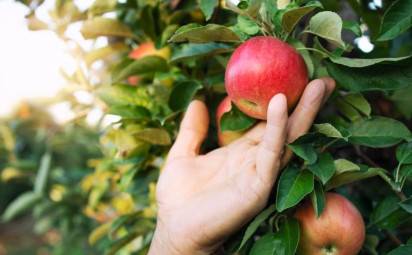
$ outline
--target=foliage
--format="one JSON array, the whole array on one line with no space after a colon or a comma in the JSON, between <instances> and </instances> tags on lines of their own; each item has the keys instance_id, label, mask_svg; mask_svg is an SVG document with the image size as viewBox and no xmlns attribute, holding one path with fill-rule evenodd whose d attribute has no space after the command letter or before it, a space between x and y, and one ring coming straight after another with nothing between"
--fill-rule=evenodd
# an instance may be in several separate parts
<instances>
[{"instance_id":1,"label":"foliage","mask_svg":"<svg viewBox=\"0 0 412 255\"><path fill-rule=\"evenodd\" d=\"M286 1L193 1L154 1L124 1L96 0L90 8L81 12L71 0L58 0L52 13L55 24L46 26L68 41L64 33L70 24L80 21L83 36L88 39L108 38L108 45L82 53L79 59L82 67L88 67L90 76L94 69L93 62L103 59L105 70L110 74L95 82L80 69L73 75L67 76L74 83L83 85L105 103L107 112L120 116L121 120L105 129L100 141L103 156L91 163L95 170L75 186L88 194L88 200L82 204L85 214L101 224L89 235L89 242L108 254L143 254L147 251L156 221L155 183L170 146L176 136L182 113L190 100L196 97L206 101L213 119L216 106L225 95L224 84L225 66L232 52L242 42L256 35L275 36L290 43L303 55L312 79L330 74L337 82L339 86L323 109L310 133L299 138L287 146L297 155L280 176L266 209L247 226L224 244L225 254L275 254L274 251L283 250L283 254L294 254L299 238L298 224L291 216L295 207L305 199L312 199L317 214L321 214L324 204L324 192L332 189L348 197L360 210L367 224L367 238L361 254L409 254L410 244L406 244L411 235L411 213L412 139L411 130L412 102L408 96L412 92L411 0L383 1L382 7L374 5L372 1L306 1L302 0ZM159 49L166 47L172 50L171 57L150 56L131 60L126 53L141 43L151 41ZM232 112L224 116L225 129L247 129L254 123L233 106ZM366 55L352 39L359 36L371 38L375 49ZM216 124L212 122L208 138L203 147L204 153L216 147ZM39 1L23 1L33 9L28 17L30 25L40 24L35 15ZM135 75L139 77L138 85L133 87L128 78ZM351 16L351 20L342 20L342 16ZM109 12L115 12L116 18L111 18Z\"/></svg>"}]
</instances>

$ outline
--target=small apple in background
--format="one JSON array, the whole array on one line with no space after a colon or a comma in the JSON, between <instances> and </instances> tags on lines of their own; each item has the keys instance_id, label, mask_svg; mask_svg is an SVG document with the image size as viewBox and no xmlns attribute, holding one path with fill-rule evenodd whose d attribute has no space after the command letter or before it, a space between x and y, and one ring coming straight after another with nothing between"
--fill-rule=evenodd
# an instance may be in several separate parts
<instances>
[{"instance_id":1,"label":"small apple in background","mask_svg":"<svg viewBox=\"0 0 412 255\"><path fill-rule=\"evenodd\" d=\"M224 146L227 145L242 136L244 132L238 131L221 131L221 129L220 122L223 115L225 113L230 111L232 107L230 98L226 96L221 102L218 107L216 112L217 128L218 128L217 132L218 138L218 142L220 146Z\"/></svg>"},{"instance_id":2,"label":"small apple in background","mask_svg":"<svg viewBox=\"0 0 412 255\"><path fill-rule=\"evenodd\" d=\"M273 37L265 36L258 36L250 39L243 43L235 50L230 59L227 66L225 76L225 84L226 90L233 103L244 113L254 118L261 119L266 119L268 105L271 98L278 93L282 93L286 95L289 111L296 104L304 90L308 82L308 74L306 65L303 59L295 49L284 42Z\"/></svg>"},{"instance_id":3,"label":"small apple in background","mask_svg":"<svg viewBox=\"0 0 412 255\"><path fill-rule=\"evenodd\" d=\"M130 52L128 56L130 58L135 60L140 59L147 56L159 56L167 60L170 58L171 52L169 47L165 47L161 49L156 49L156 48L153 42L149 41L150 42L145 42L141 44ZM133 85L137 85L140 81L140 77L138 76L132 76L127 79L129 84Z\"/></svg>"},{"instance_id":4,"label":"small apple in background","mask_svg":"<svg viewBox=\"0 0 412 255\"><path fill-rule=\"evenodd\" d=\"M361 215L355 206L347 198L335 193L327 193L325 207L319 218L315 215L313 206L310 201L306 201L302 206L297 209L295 216L299 221L301 230L298 253L300 255L319 255L323 254L334 255L354 255L359 253L365 239L365 229L364 222Z\"/></svg>"}]
</instances>

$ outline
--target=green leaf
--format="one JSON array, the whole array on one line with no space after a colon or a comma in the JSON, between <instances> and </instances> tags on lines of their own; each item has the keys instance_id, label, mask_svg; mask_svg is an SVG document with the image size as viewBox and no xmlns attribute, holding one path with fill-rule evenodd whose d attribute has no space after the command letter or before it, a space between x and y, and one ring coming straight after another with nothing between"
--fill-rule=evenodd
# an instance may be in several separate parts
<instances>
[{"instance_id":1,"label":"green leaf","mask_svg":"<svg viewBox=\"0 0 412 255\"><path fill-rule=\"evenodd\" d=\"M168 69L168 65L165 59L161 57L157 56L148 56L135 60L128 65L118 73L117 74L113 79L116 83L130 76L134 75L138 75L157 72L166 72Z\"/></svg>"},{"instance_id":2,"label":"green leaf","mask_svg":"<svg viewBox=\"0 0 412 255\"><path fill-rule=\"evenodd\" d=\"M40 194L46 193L45 192L48 178L51 167L51 154L48 152L42 156L40 163L40 166L37 172L37 173L34 186L34 192Z\"/></svg>"},{"instance_id":3,"label":"green leaf","mask_svg":"<svg viewBox=\"0 0 412 255\"><path fill-rule=\"evenodd\" d=\"M184 44L181 49L179 49L175 50L170 61L173 62L182 61L194 58L203 57L218 54L230 52L233 50L232 46L222 43L215 43L210 43L196 44L192 43Z\"/></svg>"},{"instance_id":4,"label":"green leaf","mask_svg":"<svg viewBox=\"0 0 412 255\"><path fill-rule=\"evenodd\" d=\"M37 203L42 199L41 194L34 192L31 191L24 193L19 196L11 202L5 210L2 216L2 220L6 222L7 222L13 219L26 211L30 209Z\"/></svg>"},{"instance_id":5,"label":"green leaf","mask_svg":"<svg viewBox=\"0 0 412 255\"><path fill-rule=\"evenodd\" d=\"M318 160L315 164L308 165L309 170L313 173L320 179L323 184L327 183L332 177L334 175L335 171L334 161L332 155L329 153L323 153L319 155Z\"/></svg>"},{"instance_id":6,"label":"green leaf","mask_svg":"<svg viewBox=\"0 0 412 255\"><path fill-rule=\"evenodd\" d=\"M204 26L200 26L196 24L191 24L184 26L177 30L173 36L169 40L169 42L175 42L173 43L182 42L198 43L221 42L239 42L240 38L230 29L225 26L216 24L208 24Z\"/></svg>"},{"instance_id":7,"label":"green leaf","mask_svg":"<svg viewBox=\"0 0 412 255\"><path fill-rule=\"evenodd\" d=\"M334 138L338 138L345 139L345 138L341 133L340 131L335 128L332 124L328 123L325 123L321 124L315 124L314 127L316 131L328 137Z\"/></svg>"},{"instance_id":8,"label":"green leaf","mask_svg":"<svg viewBox=\"0 0 412 255\"><path fill-rule=\"evenodd\" d=\"M140 131L134 132L133 133L134 136L143 141L156 145L170 145L171 143L171 139L169 134L165 129L159 128L147 128Z\"/></svg>"},{"instance_id":9,"label":"green leaf","mask_svg":"<svg viewBox=\"0 0 412 255\"><path fill-rule=\"evenodd\" d=\"M396 120L384 117L373 117L369 119L363 119L356 122L352 124L349 128L349 132L351 132L351 137L349 137L349 141L354 144L356 144L376 148L390 147L398 143L411 137L411 133L407 127L403 123Z\"/></svg>"},{"instance_id":10,"label":"green leaf","mask_svg":"<svg viewBox=\"0 0 412 255\"><path fill-rule=\"evenodd\" d=\"M315 212L315 214L318 218L321 215L324 209L326 202L326 200L324 190L322 184L316 181L314 186L314 190L311 194L311 199Z\"/></svg>"},{"instance_id":11,"label":"green leaf","mask_svg":"<svg viewBox=\"0 0 412 255\"><path fill-rule=\"evenodd\" d=\"M347 95L342 99L345 101L349 104L355 108L360 112L369 117L371 113L371 107L368 101L364 98L362 94L358 93L359 94L351 94Z\"/></svg>"},{"instance_id":12,"label":"green leaf","mask_svg":"<svg viewBox=\"0 0 412 255\"><path fill-rule=\"evenodd\" d=\"M239 15L237 21L236 28L240 31L248 35L253 35L257 34L260 30L259 26L254 21L249 18L245 16Z\"/></svg>"},{"instance_id":13,"label":"green leaf","mask_svg":"<svg viewBox=\"0 0 412 255\"><path fill-rule=\"evenodd\" d=\"M125 119L134 119L138 120L147 119L151 117L150 111L146 108L141 106L133 105L114 105L109 108L108 113L115 115L121 116Z\"/></svg>"},{"instance_id":14,"label":"green leaf","mask_svg":"<svg viewBox=\"0 0 412 255\"><path fill-rule=\"evenodd\" d=\"M314 187L314 179L313 174L306 170L301 171L295 167L289 167L286 169L284 169L280 177L277 190L276 205L277 211L281 212L287 209L296 205L307 195L313 191Z\"/></svg>"},{"instance_id":15,"label":"green leaf","mask_svg":"<svg viewBox=\"0 0 412 255\"><path fill-rule=\"evenodd\" d=\"M94 39L100 36L108 36L125 37L129 37L133 38L134 34L129 27L117 20L113 19L106 18L100 17L95 17L95 18L85 21L81 29L82 34L85 39Z\"/></svg>"},{"instance_id":16,"label":"green leaf","mask_svg":"<svg viewBox=\"0 0 412 255\"><path fill-rule=\"evenodd\" d=\"M409 245L402 245L389 252L387 255L408 255L412 254L412 244L407 244Z\"/></svg>"},{"instance_id":17,"label":"green leaf","mask_svg":"<svg viewBox=\"0 0 412 255\"><path fill-rule=\"evenodd\" d=\"M114 10L117 4L117 0L95 0L88 10L88 13L92 15L93 16L100 15Z\"/></svg>"},{"instance_id":18,"label":"green leaf","mask_svg":"<svg viewBox=\"0 0 412 255\"><path fill-rule=\"evenodd\" d=\"M272 205L270 206L264 210L257 216L254 219L248 226L246 230L241 243L239 246L238 251L240 250L253 235L261 224L276 211L276 209L275 205Z\"/></svg>"},{"instance_id":19,"label":"green leaf","mask_svg":"<svg viewBox=\"0 0 412 255\"><path fill-rule=\"evenodd\" d=\"M359 171L362 169L356 164L348 160L344 159L338 159L334 161L335 168L336 170L336 174L338 174L338 175L346 172Z\"/></svg>"},{"instance_id":20,"label":"green leaf","mask_svg":"<svg viewBox=\"0 0 412 255\"><path fill-rule=\"evenodd\" d=\"M412 197L409 198L399 203L399 206L407 212L411 214L412 214Z\"/></svg>"},{"instance_id":21,"label":"green leaf","mask_svg":"<svg viewBox=\"0 0 412 255\"><path fill-rule=\"evenodd\" d=\"M308 162L308 164L312 164L312 163L316 162L317 158L317 154L315 149L312 144L297 144L293 143L287 145L293 152L301 158Z\"/></svg>"},{"instance_id":22,"label":"green leaf","mask_svg":"<svg viewBox=\"0 0 412 255\"><path fill-rule=\"evenodd\" d=\"M324 11L318 13L311 18L307 32L314 34L327 40L345 49L345 44L342 40L341 35L343 25L342 20L339 15L333 12L329 11Z\"/></svg>"},{"instance_id":23,"label":"green leaf","mask_svg":"<svg viewBox=\"0 0 412 255\"><path fill-rule=\"evenodd\" d=\"M231 110L228 112L224 113L220 121L222 121L220 123L221 131L242 131L248 129L253 126L256 122L256 120L248 116L242 112L233 104L232 105Z\"/></svg>"},{"instance_id":24,"label":"green leaf","mask_svg":"<svg viewBox=\"0 0 412 255\"><path fill-rule=\"evenodd\" d=\"M303 58L305 62L308 72L309 77L313 77L314 73L314 69L315 69L313 61L311 56L309 52L305 46L302 42L292 37L289 37L287 42L293 46L300 54Z\"/></svg>"},{"instance_id":25,"label":"green leaf","mask_svg":"<svg viewBox=\"0 0 412 255\"><path fill-rule=\"evenodd\" d=\"M380 168L369 168L369 169L362 171L355 171L345 172L341 174L337 175L336 175L328 182L326 186L326 190L330 190L347 184L365 179L373 177L380 175L385 174L384 170Z\"/></svg>"},{"instance_id":26,"label":"green leaf","mask_svg":"<svg viewBox=\"0 0 412 255\"><path fill-rule=\"evenodd\" d=\"M298 23L303 17L317 8L322 8L323 6L319 3L321 2L313 2L315 3L302 7L300 7L292 9L286 10L282 17L282 28L285 34L290 34Z\"/></svg>"},{"instance_id":27,"label":"green leaf","mask_svg":"<svg viewBox=\"0 0 412 255\"><path fill-rule=\"evenodd\" d=\"M412 100L410 100L412 97L412 86L411 86L404 89L399 89L393 92L393 93L390 97L390 98L393 102L395 106L399 111L402 115L404 115L407 119L411 119L412 117Z\"/></svg>"},{"instance_id":28,"label":"green leaf","mask_svg":"<svg viewBox=\"0 0 412 255\"><path fill-rule=\"evenodd\" d=\"M168 104L170 108L174 111L181 111L185 109L189 104L192 100L198 90L202 87L200 83L196 81L184 81L179 83L173 88L173 89L170 95Z\"/></svg>"},{"instance_id":29,"label":"green leaf","mask_svg":"<svg viewBox=\"0 0 412 255\"><path fill-rule=\"evenodd\" d=\"M400 164L412 164L412 142L409 143L405 143L398 146L396 152L396 157Z\"/></svg>"},{"instance_id":30,"label":"green leaf","mask_svg":"<svg viewBox=\"0 0 412 255\"><path fill-rule=\"evenodd\" d=\"M375 225L382 229L393 229L400 225L403 221L404 222L410 218L410 215L399 206L399 199L393 196L389 196L380 202L374 209L371 215L369 225Z\"/></svg>"},{"instance_id":31,"label":"green leaf","mask_svg":"<svg viewBox=\"0 0 412 255\"><path fill-rule=\"evenodd\" d=\"M375 235L366 235L364 245L365 250L366 250L372 255L379 255L377 251L376 250L378 246L379 242L379 237Z\"/></svg>"},{"instance_id":32,"label":"green leaf","mask_svg":"<svg viewBox=\"0 0 412 255\"><path fill-rule=\"evenodd\" d=\"M337 98L336 101L336 105L340 113L347 118L352 122L355 122L362 118L362 116L357 109L350 104L343 100L343 98Z\"/></svg>"},{"instance_id":33,"label":"green leaf","mask_svg":"<svg viewBox=\"0 0 412 255\"><path fill-rule=\"evenodd\" d=\"M343 23L343 29L345 29L353 32L356 36L360 37L362 34L362 32L359 23L355 21L348 20L344 20Z\"/></svg>"},{"instance_id":34,"label":"green leaf","mask_svg":"<svg viewBox=\"0 0 412 255\"><path fill-rule=\"evenodd\" d=\"M326 61L325 63L328 73L338 82L339 86L352 92L373 91L389 91L404 88L412 84L412 65L408 64L410 57L407 61L401 61L396 63L388 64L382 63L360 68L354 68Z\"/></svg>"},{"instance_id":35,"label":"green leaf","mask_svg":"<svg viewBox=\"0 0 412 255\"><path fill-rule=\"evenodd\" d=\"M396 62L402 62L409 63L409 62L412 58L412 56L407 56L392 58L377 58L369 59L353 58L339 57L331 54L329 58L333 63L349 67L358 68L366 67L371 66L378 64L396 64Z\"/></svg>"},{"instance_id":36,"label":"green leaf","mask_svg":"<svg viewBox=\"0 0 412 255\"><path fill-rule=\"evenodd\" d=\"M393 39L408 30L412 25L412 0L398 0L393 3L386 11L383 17L381 26L380 30L380 34L377 40L380 41L385 41Z\"/></svg>"},{"instance_id":37,"label":"green leaf","mask_svg":"<svg viewBox=\"0 0 412 255\"><path fill-rule=\"evenodd\" d=\"M280 254L289 255L294 255L296 252L300 237L300 232L299 225L298 221L292 218L288 218L280 227L279 231L274 234L267 234L260 238L253 246L249 254L254 255L276 255Z\"/></svg>"},{"instance_id":38,"label":"green leaf","mask_svg":"<svg viewBox=\"0 0 412 255\"><path fill-rule=\"evenodd\" d=\"M218 0L200 0L200 8L204 14L207 21L208 20L211 18L211 17L214 11L214 10L217 6L219 2Z\"/></svg>"},{"instance_id":39,"label":"green leaf","mask_svg":"<svg viewBox=\"0 0 412 255\"><path fill-rule=\"evenodd\" d=\"M99 88L96 92L96 93L100 99L101 99L106 103L110 105L122 105L135 104L136 102L136 97L135 99L136 92L136 88L128 85L124 85L116 84L118 85L108 86L103 86Z\"/></svg>"},{"instance_id":40,"label":"green leaf","mask_svg":"<svg viewBox=\"0 0 412 255\"><path fill-rule=\"evenodd\" d=\"M270 234L266 234L256 241L253 246L249 254L252 255L272 255L283 254L285 253L285 249L282 245L280 240L273 235L274 234L268 233Z\"/></svg>"}]
</instances>

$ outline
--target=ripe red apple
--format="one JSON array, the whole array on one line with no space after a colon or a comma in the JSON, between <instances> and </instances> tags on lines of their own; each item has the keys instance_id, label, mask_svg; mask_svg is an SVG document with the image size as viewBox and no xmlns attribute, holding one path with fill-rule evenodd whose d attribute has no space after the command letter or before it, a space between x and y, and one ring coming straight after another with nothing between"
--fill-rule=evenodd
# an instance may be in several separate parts
<instances>
[{"instance_id":1,"label":"ripe red apple","mask_svg":"<svg viewBox=\"0 0 412 255\"><path fill-rule=\"evenodd\" d=\"M310 201L306 201L295 213L295 217L300 221L301 233L298 252L299 255L352 255L358 254L361 248L365 238L365 229L364 222L361 215L355 206L348 200L344 197L335 193L326 193L326 202L324 210L318 219L315 214L314 209Z\"/></svg>"},{"instance_id":2,"label":"ripe red apple","mask_svg":"<svg viewBox=\"0 0 412 255\"><path fill-rule=\"evenodd\" d=\"M296 104L308 82L308 75L306 66L304 61L297 51L286 43L273 37L265 36L259 36L250 39L239 46L234 52L230 59L226 69L225 78L225 84L228 95L238 108L246 114L257 119L266 119L267 110L270 99L275 95L279 93L285 94L288 102L288 108L291 109Z\"/></svg>"},{"instance_id":3,"label":"ripe red apple","mask_svg":"<svg viewBox=\"0 0 412 255\"><path fill-rule=\"evenodd\" d=\"M231 101L229 97L227 97L222 100L217 109L216 114L217 126L218 130L217 132L218 138L218 142L220 146L224 146L232 142L240 137L241 137L244 132L236 131L221 131L220 121L224 113L228 112L232 109Z\"/></svg>"},{"instance_id":4,"label":"ripe red apple","mask_svg":"<svg viewBox=\"0 0 412 255\"><path fill-rule=\"evenodd\" d=\"M137 60L138 59L148 56L154 55L162 57L166 59L170 59L170 49L169 47L165 47L161 49L156 49L156 48L153 42L149 41L141 44L130 52L128 56L129 56L129 58ZM138 76L130 76L132 77L128 77L128 80L129 84L133 85L137 85L140 81L140 77Z\"/></svg>"}]
</instances>

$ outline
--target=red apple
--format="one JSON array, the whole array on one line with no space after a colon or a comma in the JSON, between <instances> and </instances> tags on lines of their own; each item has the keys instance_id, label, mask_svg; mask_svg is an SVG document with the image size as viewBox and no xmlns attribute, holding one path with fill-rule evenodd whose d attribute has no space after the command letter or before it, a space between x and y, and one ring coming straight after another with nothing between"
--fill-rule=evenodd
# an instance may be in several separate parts
<instances>
[{"instance_id":1,"label":"red apple","mask_svg":"<svg viewBox=\"0 0 412 255\"><path fill-rule=\"evenodd\" d=\"M165 47L161 49L156 49L156 48L153 42L149 41L141 44L130 52L129 54L129 58L137 60L138 59L148 56L154 55L162 57L166 59L170 59L170 49L169 47ZM138 76L132 76L128 78L128 80L129 84L133 85L137 85L140 81L140 77Z\"/></svg>"},{"instance_id":2,"label":"red apple","mask_svg":"<svg viewBox=\"0 0 412 255\"><path fill-rule=\"evenodd\" d=\"M314 209L310 201L306 201L295 213L295 217L300 221L301 233L298 252L299 255L352 255L358 254L361 248L365 238L365 229L364 222L361 215L355 206L348 200L344 197L335 193L326 193L326 202L324 210L318 219L315 214Z\"/></svg>"},{"instance_id":3,"label":"red apple","mask_svg":"<svg viewBox=\"0 0 412 255\"><path fill-rule=\"evenodd\" d=\"M220 121L224 113L228 112L230 111L232 107L231 105L231 101L229 97L226 97L226 98L222 100L217 109L216 114L217 125L218 131L217 130L218 138L218 142L220 146L224 146L232 142L240 137L241 137L244 132L236 131L221 131Z\"/></svg>"},{"instance_id":4,"label":"red apple","mask_svg":"<svg viewBox=\"0 0 412 255\"><path fill-rule=\"evenodd\" d=\"M225 78L225 84L228 95L238 108L246 114L257 119L266 119L267 110L270 99L275 95L279 93L285 94L288 102L288 108L291 109L296 104L308 82L308 75L306 66L304 60L295 49L284 42L273 37L265 36L259 36L250 39L239 46L234 52L230 59L226 69Z\"/></svg>"}]
</instances>

